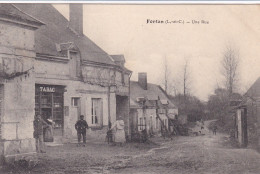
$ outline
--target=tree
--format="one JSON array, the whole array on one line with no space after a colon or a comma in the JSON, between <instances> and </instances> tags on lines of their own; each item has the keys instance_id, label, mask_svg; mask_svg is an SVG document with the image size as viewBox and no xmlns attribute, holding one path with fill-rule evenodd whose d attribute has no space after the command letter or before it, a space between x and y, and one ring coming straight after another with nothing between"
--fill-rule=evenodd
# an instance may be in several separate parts
<instances>
[{"instance_id":1,"label":"tree","mask_svg":"<svg viewBox=\"0 0 260 174\"><path fill-rule=\"evenodd\" d=\"M164 58L164 63L163 68L164 72L163 77L163 82L162 82L164 89L167 94L172 94L176 96L177 94L177 88L176 84L177 84L175 79L172 76L166 56Z\"/></svg>"},{"instance_id":2,"label":"tree","mask_svg":"<svg viewBox=\"0 0 260 174\"><path fill-rule=\"evenodd\" d=\"M226 88L228 91L229 96L233 93L235 88L237 87L238 77L239 56L238 52L234 50L231 46L228 46L225 51L223 57L221 64L222 62L222 67L221 71L223 76L224 76L225 80L225 84Z\"/></svg>"},{"instance_id":3,"label":"tree","mask_svg":"<svg viewBox=\"0 0 260 174\"><path fill-rule=\"evenodd\" d=\"M183 89L184 103L185 111L187 107L187 94L189 89L190 81L189 65L189 63L188 59L186 59L183 67Z\"/></svg>"},{"instance_id":4,"label":"tree","mask_svg":"<svg viewBox=\"0 0 260 174\"><path fill-rule=\"evenodd\" d=\"M168 83L170 74L167 61L166 56L164 58L164 89L167 94L168 94L168 86L169 84Z\"/></svg>"},{"instance_id":5,"label":"tree","mask_svg":"<svg viewBox=\"0 0 260 174\"><path fill-rule=\"evenodd\" d=\"M178 94L175 96L169 96L171 100L178 108L178 114L181 115L183 114L188 116L188 120L193 122L196 121L200 120L205 116L204 111L205 111L205 107L203 103L196 97L189 94L185 97L185 99L183 94Z\"/></svg>"},{"instance_id":6,"label":"tree","mask_svg":"<svg viewBox=\"0 0 260 174\"><path fill-rule=\"evenodd\" d=\"M215 94L210 96L209 97L208 104L208 108L210 112L211 116L212 114L214 118L220 118L221 122L224 123L224 118L228 111L229 102L228 97L228 91L225 89L221 88L217 88L216 90L215 88Z\"/></svg>"},{"instance_id":7,"label":"tree","mask_svg":"<svg viewBox=\"0 0 260 174\"><path fill-rule=\"evenodd\" d=\"M188 63L189 63L187 59L186 58L185 63L183 69L183 94L185 98L186 96L186 95L188 91L189 78L188 67Z\"/></svg>"}]
</instances>

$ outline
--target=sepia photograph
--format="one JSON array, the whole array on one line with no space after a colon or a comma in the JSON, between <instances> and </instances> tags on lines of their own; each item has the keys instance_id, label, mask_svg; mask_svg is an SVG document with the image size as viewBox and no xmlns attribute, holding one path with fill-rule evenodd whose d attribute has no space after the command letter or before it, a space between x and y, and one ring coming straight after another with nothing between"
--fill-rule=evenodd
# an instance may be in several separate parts
<instances>
[{"instance_id":1,"label":"sepia photograph","mask_svg":"<svg viewBox=\"0 0 260 174\"><path fill-rule=\"evenodd\" d=\"M39 174L143 174L260 174L260 3L243 4L235 3L164 3L160 2L126 3L121 2L107 3L83 1L74 3L70 2L55 3L47 2L0 3L0 173Z\"/></svg>"}]
</instances>

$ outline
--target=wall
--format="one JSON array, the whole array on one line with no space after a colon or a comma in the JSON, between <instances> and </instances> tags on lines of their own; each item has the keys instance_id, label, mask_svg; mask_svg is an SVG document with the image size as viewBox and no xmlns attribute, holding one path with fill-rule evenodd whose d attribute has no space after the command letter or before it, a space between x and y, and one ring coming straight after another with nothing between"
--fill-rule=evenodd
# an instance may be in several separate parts
<instances>
[{"instance_id":1,"label":"wall","mask_svg":"<svg viewBox=\"0 0 260 174\"><path fill-rule=\"evenodd\" d=\"M58 79L64 78L68 79L70 74L69 71L69 67L67 63L56 62L52 61L53 62L37 60L35 62L35 71L37 75L37 76L53 78L60 78Z\"/></svg>"},{"instance_id":2,"label":"wall","mask_svg":"<svg viewBox=\"0 0 260 174\"><path fill-rule=\"evenodd\" d=\"M3 151L5 157L10 157L13 155L28 153L35 153L35 141L33 137L34 103L34 72L33 70L35 57L34 46L34 31L9 24L0 23L0 28L1 32L0 39L0 59L1 71L10 75L15 73L28 71L28 73L15 77L11 78L8 80L2 80L1 83L3 84L4 90L3 112L1 121L2 127Z\"/></svg>"}]
</instances>

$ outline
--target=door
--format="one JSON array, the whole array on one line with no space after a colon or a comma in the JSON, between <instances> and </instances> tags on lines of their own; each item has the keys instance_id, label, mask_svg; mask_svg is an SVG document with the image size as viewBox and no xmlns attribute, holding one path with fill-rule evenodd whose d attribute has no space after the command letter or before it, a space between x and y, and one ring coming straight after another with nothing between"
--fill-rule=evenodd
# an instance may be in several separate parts
<instances>
[{"instance_id":1,"label":"door","mask_svg":"<svg viewBox=\"0 0 260 174\"><path fill-rule=\"evenodd\" d=\"M53 125L54 128L53 131L54 136L63 136L64 120L63 110L64 106L64 87L62 86L44 85L36 84L35 97L35 113L36 115L40 114L44 120L50 119L54 122Z\"/></svg>"}]
</instances>

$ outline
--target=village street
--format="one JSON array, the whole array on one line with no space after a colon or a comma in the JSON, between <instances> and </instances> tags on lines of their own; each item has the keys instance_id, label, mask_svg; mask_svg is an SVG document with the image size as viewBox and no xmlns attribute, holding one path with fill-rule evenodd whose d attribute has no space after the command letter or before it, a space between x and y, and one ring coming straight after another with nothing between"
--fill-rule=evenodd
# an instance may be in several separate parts
<instances>
[{"instance_id":1,"label":"village street","mask_svg":"<svg viewBox=\"0 0 260 174\"><path fill-rule=\"evenodd\" d=\"M207 129L203 132L207 135L180 137L176 137L172 140L157 139L157 141L160 146L153 143L149 145L139 144L128 144L122 147L108 145L104 143L90 143L90 141L86 147L77 147L76 144L69 144L61 146L52 147L48 147L47 153L39 156L40 157L38 165L29 171L30 170L17 169L1 171L4 173L15 173L19 171L23 173L65 173L69 174L74 173L140 173L194 173L237 173L235 174L244 173L259 173L260 169L260 154L250 149L235 149L231 147L227 141L227 136L222 134L213 135ZM210 122L205 122L206 126Z\"/></svg>"}]
</instances>

